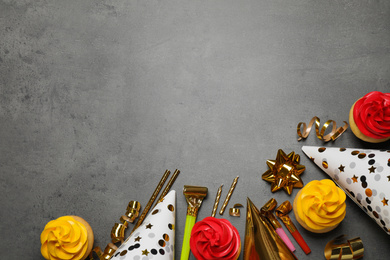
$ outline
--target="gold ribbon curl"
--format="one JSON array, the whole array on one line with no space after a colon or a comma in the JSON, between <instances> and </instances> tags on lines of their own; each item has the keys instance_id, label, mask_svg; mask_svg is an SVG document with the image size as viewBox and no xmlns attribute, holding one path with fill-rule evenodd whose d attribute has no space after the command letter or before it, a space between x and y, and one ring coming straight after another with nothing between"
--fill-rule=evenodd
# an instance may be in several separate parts
<instances>
[{"instance_id":1,"label":"gold ribbon curl","mask_svg":"<svg viewBox=\"0 0 390 260\"><path fill-rule=\"evenodd\" d=\"M362 258L364 254L364 248L362 240L358 237L351 239L346 240L346 235L342 235L327 243L324 252L325 258L328 260L353 260Z\"/></svg>"},{"instance_id":2,"label":"gold ribbon curl","mask_svg":"<svg viewBox=\"0 0 390 260\"><path fill-rule=\"evenodd\" d=\"M321 130L319 130L320 126L320 120L319 118L315 116L310 120L308 128L305 122L299 122L297 126L298 141L300 141L307 138L310 132L313 125L314 123L315 125L315 129L317 138L326 142L331 141L329 140L335 141L340 135L346 131L349 125L346 121L342 121L346 124L344 126L337 128L336 123L334 120L330 120L326 121ZM330 126L328 125L332 124L332 131L328 134L324 136L326 129ZM302 133L301 131L301 127L303 127Z\"/></svg>"}]
</instances>

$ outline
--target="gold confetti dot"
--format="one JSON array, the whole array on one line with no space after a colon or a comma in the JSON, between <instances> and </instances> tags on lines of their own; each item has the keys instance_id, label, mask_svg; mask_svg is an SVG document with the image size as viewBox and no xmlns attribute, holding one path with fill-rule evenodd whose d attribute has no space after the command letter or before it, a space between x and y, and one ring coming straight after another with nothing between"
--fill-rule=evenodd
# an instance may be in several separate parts
<instances>
[{"instance_id":1,"label":"gold confetti dot","mask_svg":"<svg viewBox=\"0 0 390 260\"><path fill-rule=\"evenodd\" d=\"M366 154L364 153L360 153L358 156L359 159L362 159L366 157Z\"/></svg>"},{"instance_id":2,"label":"gold confetti dot","mask_svg":"<svg viewBox=\"0 0 390 260\"><path fill-rule=\"evenodd\" d=\"M373 196L372 195L372 190L369 188L368 187L365 191L365 194L369 197Z\"/></svg>"},{"instance_id":3,"label":"gold confetti dot","mask_svg":"<svg viewBox=\"0 0 390 260\"><path fill-rule=\"evenodd\" d=\"M163 241L162 239L158 241L158 243L161 247L165 247L166 244L164 240Z\"/></svg>"},{"instance_id":4,"label":"gold confetti dot","mask_svg":"<svg viewBox=\"0 0 390 260\"><path fill-rule=\"evenodd\" d=\"M325 161L324 162L323 160L322 165L326 170L328 167L328 163Z\"/></svg>"},{"instance_id":5,"label":"gold confetti dot","mask_svg":"<svg viewBox=\"0 0 390 260\"><path fill-rule=\"evenodd\" d=\"M163 234L163 238L165 241L169 241L169 235L167 234Z\"/></svg>"},{"instance_id":6,"label":"gold confetti dot","mask_svg":"<svg viewBox=\"0 0 390 260\"><path fill-rule=\"evenodd\" d=\"M324 147L322 147L317 150L321 153L325 151L327 149Z\"/></svg>"},{"instance_id":7,"label":"gold confetti dot","mask_svg":"<svg viewBox=\"0 0 390 260\"><path fill-rule=\"evenodd\" d=\"M169 210L173 212L174 210L174 206L170 204L167 206L168 210Z\"/></svg>"},{"instance_id":8,"label":"gold confetti dot","mask_svg":"<svg viewBox=\"0 0 390 260\"><path fill-rule=\"evenodd\" d=\"M359 154L360 152L357 150L355 150L350 153L355 156Z\"/></svg>"}]
</instances>

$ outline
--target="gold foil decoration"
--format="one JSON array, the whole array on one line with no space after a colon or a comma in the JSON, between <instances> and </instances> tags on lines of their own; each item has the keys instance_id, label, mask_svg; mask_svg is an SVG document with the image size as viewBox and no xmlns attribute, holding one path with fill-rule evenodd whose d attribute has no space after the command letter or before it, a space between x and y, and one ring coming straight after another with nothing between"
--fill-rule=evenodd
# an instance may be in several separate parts
<instances>
[{"instance_id":1,"label":"gold foil decoration","mask_svg":"<svg viewBox=\"0 0 390 260\"><path fill-rule=\"evenodd\" d=\"M346 235L342 235L327 243L324 252L325 258L328 260L353 260L362 258L364 254L364 248L362 240L358 237L351 239L346 240Z\"/></svg>"},{"instance_id":2,"label":"gold foil decoration","mask_svg":"<svg viewBox=\"0 0 390 260\"><path fill-rule=\"evenodd\" d=\"M219 212L220 215L224 215L223 214L228 204L232 194L237 184L239 176L237 176L233 181L233 182L228 192L227 197L226 197L221 209Z\"/></svg>"},{"instance_id":3,"label":"gold foil decoration","mask_svg":"<svg viewBox=\"0 0 390 260\"><path fill-rule=\"evenodd\" d=\"M100 247L97 247L92 250L96 253L100 260L107 260L111 258L114 254L118 247L113 244L114 243L109 243L106 247L103 253ZM91 260L93 260L94 259L91 254L90 259Z\"/></svg>"},{"instance_id":4,"label":"gold foil decoration","mask_svg":"<svg viewBox=\"0 0 390 260\"><path fill-rule=\"evenodd\" d=\"M217 210L219 202L221 195L223 184L219 187L219 188L217 192L217 193L213 207L212 213L211 216L214 217L215 217Z\"/></svg>"},{"instance_id":5,"label":"gold foil decoration","mask_svg":"<svg viewBox=\"0 0 390 260\"><path fill-rule=\"evenodd\" d=\"M125 221L123 224L115 223L111 231L111 238L113 243L121 242L123 243L125 235L125 230L128 226L128 222Z\"/></svg>"},{"instance_id":6,"label":"gold foil decoration","mask_svg":"<svg viewBox=\"0 0 390 260\"><path fill-rule=\"evenodd\" d=\"M244 254L243 259L246 260L258 259L259 260L292 260L297 259L295 255L291 252L276 232L270 225L263 215L261 215L259 211L253 203L248 197L247 199L247 205L246 226L245 231Z\"/></svg>"},{"instance_id":7,"label":"gold foil decoration","mask_svg":"<svg viewBox=\"0 0 390 260\"><path fill-rule=\"evenodd\" d=\"M148 213L154 202L161 190L170 173L170 171L168 170L166 170L156 188L147 204L144 209L142 213L137 222L133 228L132 233L140 226Z\"/></svg>"},{"instance_id":8,"label":"gold foil decoration","mask_svg":"<svg viewBox=\"0 0 390 260\"><path fill-rule=\"evenodd\" d=\"M308 137L309 134L314 123L315 125L315 129L317 138L326 142L331 141L329 140L335 141L340 135L346 131L349 125L346 121L342 121L346 124L342 127L337 128L336 123L334 120L330 120L326 121L321 130L319 130L320 126L320 119L316 116L311 119L307 128L306 123L302 122L299 122L297 126L297 133L299 137L298 140L299 141ZM330 133L324 136L326 129L330 126L328 125L332 124L332 129ZM301 127L303 127L302 133L301 131Z\"/></svg>"},{"instance_id":9,"label":"gold foil decoration","mask_svg":"<svg viewBox=\"0 0 390 260\"><path fill-rule=\"evenodd\" d=\"M126 211L125 215L121 216L120 221L122 222L126 221L132 223L133 223L136 218L138 217L141 206L139 202L137 201L130 201L127 207L127 211Z\"/></svg>"},{"instance_id":10,"label":"gold foil decoration","mask_svg":"<svg viewBox=\"0 0 390 260\"><path fill-rule=\"evenodd\" d=\"M271 183L271 192L275 192L283 188L289 195L291 195L293 188L303 188L303 183L300 177L304 170L305 170L305 166L299 164L300 160L300 156L292 151L290 154L286 155L283 150L279 149L277 155L276 160L267 160L267 164L269 168L262 176L262 179L270 183Z\"/></svg>"},{"instance_id":11,"label":"gold foil decoration","mask_svg":"<svg viewBox=\"0 0 390 260\"><path fill-rule=\"evenodd\" d=\"M240 208L238 207L243 207L243 205L241 204L236 204L231 208L229 210L229 215L232 216L236 217L240 217Z\"/></svg>"}]
</instances>

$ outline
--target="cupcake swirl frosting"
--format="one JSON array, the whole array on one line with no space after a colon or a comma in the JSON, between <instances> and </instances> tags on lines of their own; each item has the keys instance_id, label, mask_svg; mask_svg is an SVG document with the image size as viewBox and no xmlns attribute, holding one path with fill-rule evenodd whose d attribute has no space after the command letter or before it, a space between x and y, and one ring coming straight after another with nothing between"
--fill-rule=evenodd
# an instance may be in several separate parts
<instances>
[{"instance_id":1,"label":"cupcake swirl frosting","mask_svg":"<svg viewBox=\"0 0 390 260\"><path fill-rule=\"evenodd\" d=\"M212 217L208 217L196 223L192 229L190 243L191 250L197 260L219 259L234 260L239 256L241 246L240 237L236 228L226 219L219 219Z\"/></svg>"},{"instance_id":2,"label":"cupcake swirl frosting","mask_svg":"<svg viewBox=\"0 0 390 260\"><path fill-rule=\"evenodd\" d=\"M346 196L344 192L334 184L333 180L325 179L320 181L316 180L310 182L300 191L296 206L296 211L298 214L300 219L309 227L315 230L319 230L337 225L344 219L346 212L346 206L345 202Z\"/></svg>"},{"instance_id":3,"label":"cupcake swirl frosting","mask_svg":"<svg viewBox=\"0 0 390 260\"><path fill-rule=\"evenodd\" d=\"M48 222L41 234L41 252L44 258L51 260L58 260L62 259L73 260L78 260L82 258L86 252L88 245L87 234L87 230L85 226L81 223L77 221L71 216L64 216L52 221Z\"/></svg>"},{"instance_id":4,"label":"cupcake swirl frosting","mask_svg":"<svg viewBox=\"0 0 390 260\"><path fill-rule=\"evenodd\" d=\"M367 94L356 102L354 106L353 113L353 117L356 124L359 130L365 135L372 138L379 139L386 138L390 137L390 93L382 93L378 91L374 91Z\"/></svg>"}]
</instances>

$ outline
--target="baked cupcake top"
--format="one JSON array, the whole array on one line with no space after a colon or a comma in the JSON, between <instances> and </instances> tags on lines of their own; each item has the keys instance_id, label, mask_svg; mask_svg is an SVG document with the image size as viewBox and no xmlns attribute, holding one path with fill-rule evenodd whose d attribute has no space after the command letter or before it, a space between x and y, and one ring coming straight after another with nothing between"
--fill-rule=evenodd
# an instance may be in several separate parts
<instances>
[{"instance_id":1,"label":"baked cupcake top","mask_svg":"<svg viewBox=\"0 0 390 260\"><path fill-rule=\"evenodd\" d=\"M353 118L359 130L366 136L376 139L381 139L390 137L390 93L383 93L378 91L374 91L367 94L356 102L353 109Z\"/></svg>"},{"instance_id":2,"label":"baked cupcake top","mask_svg":"<svg viewBox=\"0 0 390 260\"><path fill-rule=\"evenodd\" d=\"M196 259L200 260L217 259L235 260L239 256L241 245L240 237L236 228L226 219L218 219L214 217L207 217L204 219L196 223L193 228L191 233L190 244L191 250Z\"/></svg>"},{"instance_id":3,"label":"baked cupcake top","mask_svg":"<svg viewBox=\"0 0 390 260\"><path fill-rule=\"evenodd\" d=\"M310 228L314 230L320 230L337 225L344 219L346 212L346 206L345 202L346 196L344 192L334 184L333 180L325 179L320 181L316 180L310 182L305 186L301 190L297 195L295 209L295 211L299 218Z\"/></svg>"},{"instance_id":4,"label":"baked cupcake top","mask_svg":"<svg viewBox=\"0 0 390 260\"><path fill-rule=\"evenodd\" d=\"M87 229L84 224L81 223L70 216L64 216L54 220L48 222L41 234L41 253L45 259L53 260L66 259L73 260L77 260L82 259L86 252L88 247Z\"/></svg>"}]
</instances>

